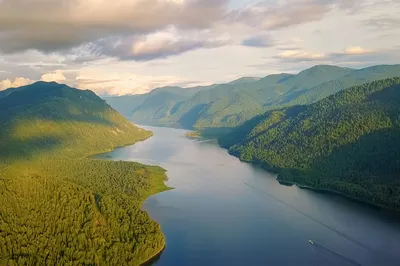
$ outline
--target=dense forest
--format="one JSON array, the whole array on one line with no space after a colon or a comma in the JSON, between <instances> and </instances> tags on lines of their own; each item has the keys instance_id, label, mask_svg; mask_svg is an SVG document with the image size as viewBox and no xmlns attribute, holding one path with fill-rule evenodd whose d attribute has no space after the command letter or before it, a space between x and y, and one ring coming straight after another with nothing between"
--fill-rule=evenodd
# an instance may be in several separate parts
<instances>
[{"instance_id":1,"label":"dense forest","mask_svg":"<svg viewBox=\"0 0 400 266\"><path fill-rule=\"evenodd\" d=\"M270 75L262 78L243 78L227 83L189 88L169 87L156 89L146 94L104 98L112 106L138 123L144 124L179 127L204 131L209 129L222 128L232 128L239 125L256 116L270 110L297 105L311 104L342 90L350 87L385 78L396 77L400 72L400 65L379 65L362 69L353 69L327 65L318 65L302 71L295 75L283 73Z\"/></svg>"},{"instance_id":2,"label":"dense forest","mask_svg":"<svg viewBox=\"0 0 400 266\"><path fill-rule=\"evenodd\" d=\"M278 179L287 183L294 183L320 189L333 191L368 202L394 209L400 210L400 78L389 78L350 88L308 106L296 106L270 111L258 116L238 127L230 134L220 139L220 144L242 160L259 164L269 169L279 173Z\"/></svg>"},{"instance_id":3,"label":"dense forest","mask_svg":"<svg viewBox=\"0 0 400 266\"><path fill-rule=\"evenodd\" d=\"M116 162L91 159L87 156L111 150L117 146L131 144L150 137L152 133L134 126L91 91L83 91L55 83L39 82L28 86L4 91L0 97L0 264L17 265L139 265L160 251L164 246L165 241L159 225L151 219L147 213L141 210L141 202L150 195L167 189L163 182L166 178L164 169L131 162Z\"/></svg>"}]
</instances>

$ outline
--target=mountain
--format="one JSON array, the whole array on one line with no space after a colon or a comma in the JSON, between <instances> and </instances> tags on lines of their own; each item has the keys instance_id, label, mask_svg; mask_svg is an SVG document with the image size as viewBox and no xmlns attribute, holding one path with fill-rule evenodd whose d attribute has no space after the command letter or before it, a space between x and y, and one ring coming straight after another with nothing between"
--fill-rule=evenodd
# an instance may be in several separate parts
<instances>
[{"instance_id":1,"label":"mountain","mask_svg":"<svg viewBox=\"0 0 400 266\"><path fill-rule=\"evenodd\" d=\"M215 85L210 86L199 86L191 88L184 88L171 86L167 87L157 88L145 94L121 96L107 97L103 97L108 103L121 113L126 116L133 119L138 123L151 124L153 123L148 121L157 121L157 125L163 125L163 120L167 121L167 124L173 125L172 119L171 122L168 117L171 112L173 112L173 107L195 95L197 92L212 89Z\"/></svg>"},{"instance_id":2,"label":"mountain","mask_svg":"<svg viewBox=\"0 0 400 266\"><path fill-rule=\"evenodd\" d=\"M149 137L150 133L135 127L91 91L83 91L71 88L65 85L54 83L37 82L33 84L15 89L7 96L0 99L0 123L1 127L0 156L10 159L12 155L18 157L28 157L34 153L34 157L44 148L44 153L48 154L53 151L58 154L78 156L85 155L92 150L97 151L106 151L115 146L122 145ZM100 147L98 142L103 142Z\"/></svg>"},{"instance_id":3,"label":"mountain","mask_svg":"<svg viewBox=\"0 0 400 266\"><path fill-rule=\"evenodd\" d=\"M147 94L139 94L135 95L115 96L103 96L102 98L111 106L126 117L130 117L131 116L134 109L142 104L148 96Z\"/></svg>"},{"instance_id":4,"label":"mountain","mask_svg":"<svg viewBox=\"0 0 400 266\"><path fill-rule=\"evenodd\" d=\"M321 84L309 90L300 96L287 103L288 106L302 104L307 104L315 102L344 89L353 86L359 85L381 79L400 76L400 65L379 65L377 66L369 67L351 72L340 79L328 81Z\"/></svg>"},{"instance_id":5,"label":"mountain","mask_svg":"<svg viewBox=\"0 0 400 266\"><path fill-rule=\"evenodd\" d=\"M400 78L390 78L376 81L344 90L310 105L289 107L270 111L254 118L240 126L227 136L222 137L219 141L222 146L228 148L230 153L244 161L256 163L279 173L278 179L283 182L325 190L333 191L374 204L400 210Z\"/></svg>"},{"instance_id":6,"label":"mountain","mask_svg":"<svg viewBox=\"0 0 400 266\"><path fill-rule=\"evenodd\" d=\"M204 89L183 89L179 90L176 86L174 91L163 88L157 89L153 92L139 96L130 102L124 98L134 96L123 96L118 98L120 103L114 100L106 99L108 103L128 116L136 122L145 124L180 127L203 130L210 128L232 128L243 123L251 118L268 110L301 104L309 104L315 102L346 88L384 78L393 77L400 75L400 65L380 65L359 70L327 65L318 65L300 72L296 75L283 73L271 75L261 78L242 78L228 83L209 86Z\"/></svg>"},{"instance_id":7,"label":"mountain","mask_svg":"<svg viewBox=\"0 0 400 266\"><path fill-rule=\"evenodd\" d=\"M256 81L260 79L261 78L255 77L244 77L237 79L228 83L233 84L242 84L251 83Z\"/></svg>"},{"instance_id":8,"label":"mountain","mask_svg":"<svg viewBox=\"0 0 400 266\"><path fill-rule=\"evenodd\" d=\"M158 167L147 166L132 162L116 162L91 159L87 156L111 150L117 146L131 144L150 137L152 133L136 127L92 92L79 90L57 83L38 82L27 86L4 91L0 100L0 229L0 264L37 265L75 264L84 265L104 264L117 265L129 264L136 265L143 263L163 248L165 241L159 225L150 219L147 213L141 210L141 202L151 194L166 189L164 183L165 171Z\"/></svg>"}]
</instances>

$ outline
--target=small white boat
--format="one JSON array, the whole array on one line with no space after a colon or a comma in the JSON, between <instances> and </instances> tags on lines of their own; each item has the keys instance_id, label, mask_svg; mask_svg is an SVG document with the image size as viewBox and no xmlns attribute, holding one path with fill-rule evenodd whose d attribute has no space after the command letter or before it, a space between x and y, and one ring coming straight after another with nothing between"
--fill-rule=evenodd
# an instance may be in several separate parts
<instances>
[{"instance_id":1,"label":"small white boat","mask_svg":"<svg viewBox=\"0 0 400 266\"><path fill-rule=\"evenodd\" d=\"M311 240L309 240L309 243L312 245L315 243Z\"/></svg>"}]
</instances>

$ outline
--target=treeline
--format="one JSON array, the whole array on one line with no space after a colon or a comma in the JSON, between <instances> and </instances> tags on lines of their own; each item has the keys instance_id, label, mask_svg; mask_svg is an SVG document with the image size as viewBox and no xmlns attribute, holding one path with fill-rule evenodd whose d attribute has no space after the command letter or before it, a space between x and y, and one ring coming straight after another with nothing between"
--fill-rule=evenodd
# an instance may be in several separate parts
<instances>
[{"instance_id":1,"label":"treeline","mask_svg":"<svg viewBox=\"0 0 400 266\"><path fill-rule=\"evenodd\" d=\"M283 181L296 183L322 189L333 190L362 200L400 210L400 78L391 78L370 83L345 90L309 106L297 106L269 112L250 121L239 128L230 135L220 140L221 145L229 148L230 152L238 156L245 161L258 163L272 170L280 172L279 179Z\"/></svg>"},{"instance_id":2,"label":"treeline","mask_svg":"<svg viewBox=\"0 0 400 266\"><path fill-rule=\"evenodd\" d=\"M90 159L87 156L112 149L113 147L133 143L151 136L150 132L135 127L91 92L77 90L55 83L39 83L15 90L0 99L0 112L5 115L0 118L0 215L0 264L11 265L139 265L147 260L163 248L165 241L159 225L149 217L147 213L141 210L141 202L151 194L167 189L163 182L165 178L165 171L158 167L146 166L138 163L106 161Z\"/></svg>"}]
</instances>

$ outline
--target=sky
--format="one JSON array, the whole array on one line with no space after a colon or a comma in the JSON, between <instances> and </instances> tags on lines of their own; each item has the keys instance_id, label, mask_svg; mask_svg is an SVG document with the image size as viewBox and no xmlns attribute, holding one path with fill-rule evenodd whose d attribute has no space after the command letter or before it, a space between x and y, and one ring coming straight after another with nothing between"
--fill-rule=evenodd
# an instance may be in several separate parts
<instances>
[{"instance_id":1,"label":"sky","mask_svg":"<svg viewBox=\"0 0 400 266\"><path fill-rule=\"evenodd\" d=\"M100 95L119 95L145 93L157 87L176 85L186 87L226 82L245 76L260 77L282 72L295 73L317 64L329 64L355 68L360 68L380 64L400 64L400 0L266 0L262 1L242 0L26 0L0 0L0 90L25 85L37 81L54 81L82 89L90 89Z\"/></svg>"}]
</instances>

